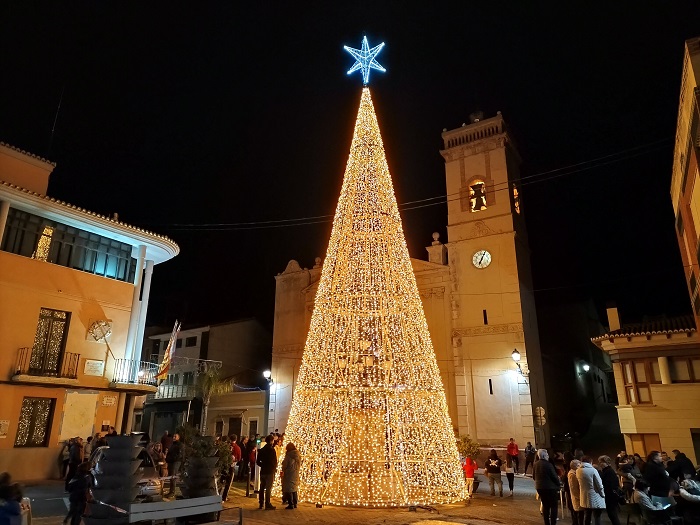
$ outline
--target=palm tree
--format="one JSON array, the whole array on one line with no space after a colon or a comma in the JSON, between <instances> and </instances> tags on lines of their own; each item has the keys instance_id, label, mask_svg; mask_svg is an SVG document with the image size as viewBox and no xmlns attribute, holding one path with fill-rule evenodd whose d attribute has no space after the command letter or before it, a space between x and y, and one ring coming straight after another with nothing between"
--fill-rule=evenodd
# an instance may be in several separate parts
<instances>
[{"instance_id":1,"label":"palm tree","mask_svg":"<svg viewBox=\"0 0 700 525\"><path fill-rule=\"evenodd\" d=\"M234 384L233 379L221 379L219 370L210 366L203 372L198 375L197 382L198 388L202 395L203 409L201 424L200 426L202 435L206 435L206 428L209 404L213 395L218 395L228 393L234 391Z\"/></svg>"}]
</instances>

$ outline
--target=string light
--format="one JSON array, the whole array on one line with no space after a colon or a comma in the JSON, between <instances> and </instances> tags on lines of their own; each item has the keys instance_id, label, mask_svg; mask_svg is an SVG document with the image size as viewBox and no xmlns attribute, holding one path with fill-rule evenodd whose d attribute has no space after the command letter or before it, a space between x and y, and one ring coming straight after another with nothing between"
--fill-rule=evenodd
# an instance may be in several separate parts
<instances>
[{"instance_id":1,"label":"string light","mask_svg":"<svg viewBox=\"0 0 700 525\"><path fill-rule=\"evenodd\" d=\"M316 299L284 440L295 444L301 453L299 500L313 503L358 506L406 506L445 503L463 499L465 486L441 378L407 249L395 196L369 88L364 86L349 157Z\"/></svg>"}]
</instances>

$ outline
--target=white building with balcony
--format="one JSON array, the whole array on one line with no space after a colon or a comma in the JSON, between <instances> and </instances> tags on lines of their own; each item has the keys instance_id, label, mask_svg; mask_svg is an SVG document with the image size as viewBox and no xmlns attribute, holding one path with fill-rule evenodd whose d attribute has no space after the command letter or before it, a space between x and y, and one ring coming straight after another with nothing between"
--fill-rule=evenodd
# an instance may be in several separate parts
<instances>
[{"instance_id":1,"label":"white building with balcony","mask_svg":"<svg viewBox=\"0 0 700 525\"><path fill-rule=\"evenodd\" d=\"M171 239L61 201L46 195L53 163L0 142L0 371L0 399L0 471L9 471L18 480L54 478L60 476L58 459L64 440L76 436L86 437L109 428L130 429L135 396L156 390L154 375L157 365L141 359L142 341L154 266L177 256L180 248Z\"/></svg>"}]
</instances>

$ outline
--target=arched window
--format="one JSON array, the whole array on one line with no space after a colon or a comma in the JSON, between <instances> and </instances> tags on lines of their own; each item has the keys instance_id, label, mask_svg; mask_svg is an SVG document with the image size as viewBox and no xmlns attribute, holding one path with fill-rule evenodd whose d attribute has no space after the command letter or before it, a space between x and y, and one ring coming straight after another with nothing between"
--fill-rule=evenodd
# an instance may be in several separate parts
<instances>
[{"instance_id":1,"label":"arched window","mask_svg":"<svg viewBox=\"0 0 700 525\"><path fill-rule=\"evenodd\" d=\"M486 199L486 186L484 181L476 179L469 185L470 189L469 195L471 211L474 212L485 210L487 208Z\"/></svg>"}]
</instances>

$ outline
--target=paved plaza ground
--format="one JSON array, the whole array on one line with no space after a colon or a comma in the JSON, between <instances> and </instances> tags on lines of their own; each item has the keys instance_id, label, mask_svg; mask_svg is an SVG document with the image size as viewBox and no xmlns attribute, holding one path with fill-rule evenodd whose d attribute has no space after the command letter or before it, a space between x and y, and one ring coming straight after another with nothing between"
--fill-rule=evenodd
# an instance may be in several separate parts
<instances>
[{"instance_id":1,"label":"paved plaza ground","mask_svg":"<svg viewBox=\"0 0 700 525\"><path fill-rule=\"evenodd\" d=\"M539 504L535 499L534 482L529 478L517 476L515 480L515 495L509 498L507 489L503 498L489 496L488 486L484 481L468 506L463 503L437 506L432 510L419 508L414 512L404 509L367 509L327 506L317 509L314 504L300 503L296 510L286 510L279 500L273 502L277 510L258 510L257 495L246 497L244 483L235 484L230 490L229 497L224 506L227 510L221 515L222 521L238 523L239 508L243 509L243 525L261 525L265 524L286 525L445 525L461 524L478 525L508 524L539 525L543 523L539 510ZM34 516L33 525L61 525L66 511L67 498L63 495L63 482L54 481L26 487L26 495L31 498ZM563 525L572 523L567 512L560 520ZM605 515L602 523L610 523Z\"/></svg>"},{"instance_id":2,"label":"paved plaza ground","mask_svg":"<svg viewBox=\"0 0 700 525\"><path fill-rule=\"evenodd\" d=\"M295 510L286 510L279 501L273 503L278 510L258 510L257 494L255 499L245 497L244 486L233 488L226 503L226 507L243 507L244 524L253 525L271 524L282 525L342 525L346 524L377 525L431 525L464 524L477 525L508 524L539 525L543 522L539 510L539 505L534 496L534 484L530 478L517 477L515 481L515 495L509 498L507 489L503 498L489 496L488 486L484 481L468 506L463 503L437 506L432 510L419 508L414 512L404 509L369 509L325 506L319 509L312 504L301 503ZM504 475L503 481L507 488L507 483Z\"/></svg>"}]
</instances>

